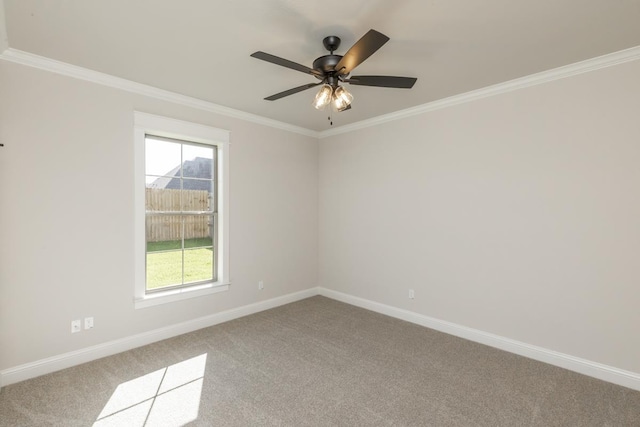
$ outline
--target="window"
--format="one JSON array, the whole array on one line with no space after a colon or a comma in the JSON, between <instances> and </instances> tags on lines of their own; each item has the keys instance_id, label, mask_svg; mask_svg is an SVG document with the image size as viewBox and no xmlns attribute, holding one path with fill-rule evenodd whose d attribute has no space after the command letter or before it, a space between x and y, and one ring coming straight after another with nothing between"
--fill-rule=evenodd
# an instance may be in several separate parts
<instances>
[{"instance_id":1,"label":"window","mask_svg":"<svg viewBox=\"0 0 640 427\"><path fill-rule=\"evenodd\" d=\"M136 271L135 284L135 304L137 308L228 290L228 217L226 213L228 205L228 131L196 124L135 112L136 205L135 230Z\"/></svg>"},{"instance_id":2,"label":"window","mask_svg":"<svg viewBox=\"0 0 640 427\"><path fill-rule=\"evenodd\" d=\"M217 204L215 180L216 145L198 145L180 140L164 138L146 133L145 138L145 173L146 183L145 194L146 286L147 293L214 281L217 276L215 258L215 253L218 249L216 236L217 224Z\"/></svg>"}]
</instances>

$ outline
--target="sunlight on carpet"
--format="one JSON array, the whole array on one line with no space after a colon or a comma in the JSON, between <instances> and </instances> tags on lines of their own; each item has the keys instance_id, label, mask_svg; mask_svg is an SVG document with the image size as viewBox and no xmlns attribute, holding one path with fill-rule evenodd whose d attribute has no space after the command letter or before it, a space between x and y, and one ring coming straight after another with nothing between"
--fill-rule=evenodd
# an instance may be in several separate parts
<instances>
[{"instance_id":1,"label":"sunlight on carpet","mask_svg":"<svg viewBox=\"0 0 640 427\"><path fill-rule=\"evenodd\" d=\"M197 419L199 411L200 400L207 357L207 353L169 366L123 383L118 386L93 425L97 427L112 426L152 426L156 425L171 426L182 426Z\"/></svg>"}]
</instances>

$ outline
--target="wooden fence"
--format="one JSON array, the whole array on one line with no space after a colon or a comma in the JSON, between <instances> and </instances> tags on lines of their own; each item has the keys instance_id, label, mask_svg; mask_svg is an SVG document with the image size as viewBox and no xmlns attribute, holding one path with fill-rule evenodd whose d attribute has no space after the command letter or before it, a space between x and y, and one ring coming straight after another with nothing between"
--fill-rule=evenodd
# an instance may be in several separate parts
<instances>
[{"instance_id":1,"label":"wooden fence","mask_svg":"<svg viewBox=\"0 0 640 427\"><path fill-rule=\"evenodd\" d=\"M211 225L212 217L207 215L158 215L148 214L146 218L146 237L148 242L153 242L175 240L182 240L182 222L184 218L184 239L212 237L213 229ZM182 211L206 211L210 209L209 193L205 190L181 190L146 188L145 201L147 214L156 211L180 211L182 203Z\"/></svg>"}]
</instances>

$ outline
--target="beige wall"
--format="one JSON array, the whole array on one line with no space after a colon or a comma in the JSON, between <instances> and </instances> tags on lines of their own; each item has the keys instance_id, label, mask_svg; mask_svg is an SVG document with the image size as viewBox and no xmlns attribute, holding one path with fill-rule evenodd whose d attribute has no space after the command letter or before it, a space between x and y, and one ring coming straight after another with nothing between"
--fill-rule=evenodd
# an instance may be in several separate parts
<instances>
[{"instance_id":1,"label":"beige wall","mask_svg":"<svg viewBox=\"0 0 640 427\"><path fill-rule=\"evenodd\" d=\"M59 75L0 61L0 141L6 145L0 152L0 370L177 323L316 286L317 270L317 158L317 139L163 102ZM133 114L134 109L231 130L230 175L231 291L138 310L133 308ZM70 320L94 315L95 329L71 335ZM265 280L265 290L257 291L257 280Z\"/></svg>"},{"instance_id":2,"label":"beige wall","mask_svg":"<svg viewBox=\"0 0 640 427\"><path fill-rule=\"evenodd\" d=\"M631 371L640 372L640 343L636 338L640 317L640 268L640 197L637 188L640 177L640 62L629 63L321 140L196 110L5 62L0 61L0 168L0 370L320 285L342 292ZM132 130L134 109L231 130L231 291L136 311L133 307L133 151ZM71 319L94 315L96 328L72 335L69 330ZM265 280L265 291L257 292L257 280ZM406 298L409 287L417 292L414 301Z\"/></svg>"},{"instance_id":3,"label":"beige wall","mask_svg":"<svg viewBox=\"0 0 640 427\"><path fill-rule=\"evenodd\" d=\"M640 373L640 287L640 61L637 61L320 140L319 284L328 288L560 352ZM415 300L408 300L409 288L415 289Z\"/></svg>"}]
</instances>

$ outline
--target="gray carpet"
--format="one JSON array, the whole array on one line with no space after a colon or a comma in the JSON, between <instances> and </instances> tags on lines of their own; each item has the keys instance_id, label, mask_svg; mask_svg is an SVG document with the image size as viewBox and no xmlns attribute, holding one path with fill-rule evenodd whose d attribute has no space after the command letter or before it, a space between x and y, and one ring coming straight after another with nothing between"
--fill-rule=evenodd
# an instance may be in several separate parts
<instances>
[{"instance_id":1,"label":"gray carpet","mask_svg":"<svg viewBox=\"0 0 640 427\"><path fill-rule=\"evenodd\" d=\"M269 426L343 425L500 426L640 426L640 392L618 386L321 297L308 299L6 387L0 392L0 426L75 426L138 425Z\"/></svg>"}]
</instances>

